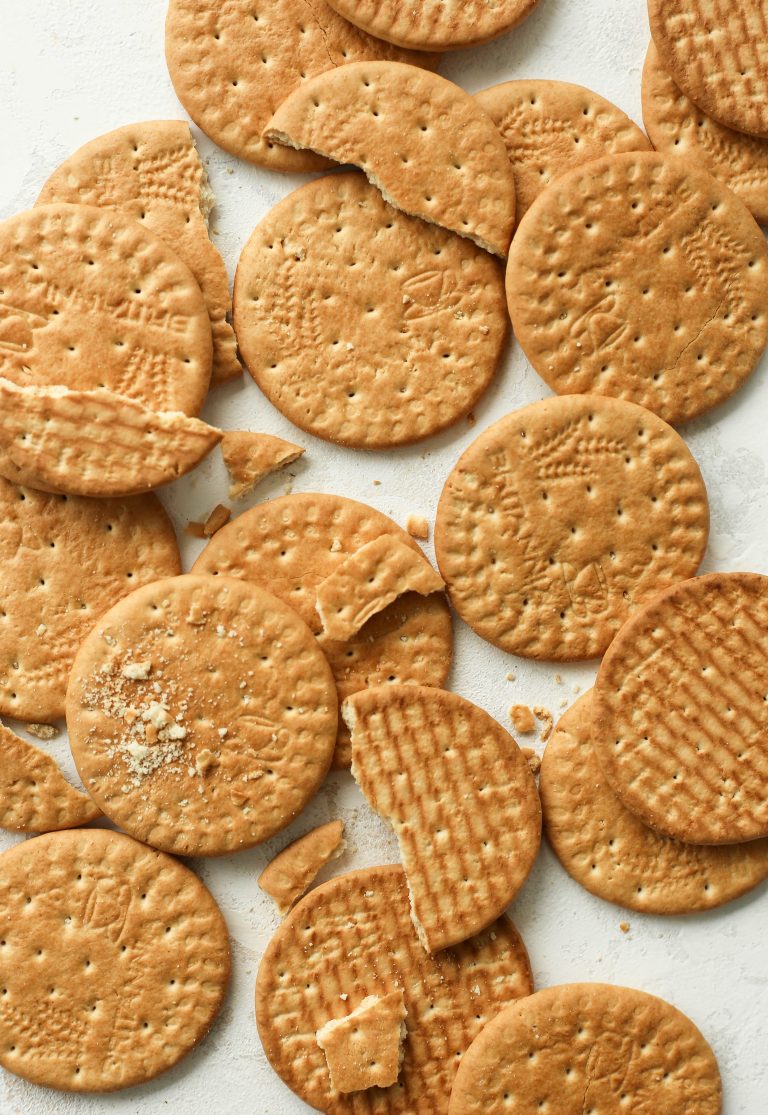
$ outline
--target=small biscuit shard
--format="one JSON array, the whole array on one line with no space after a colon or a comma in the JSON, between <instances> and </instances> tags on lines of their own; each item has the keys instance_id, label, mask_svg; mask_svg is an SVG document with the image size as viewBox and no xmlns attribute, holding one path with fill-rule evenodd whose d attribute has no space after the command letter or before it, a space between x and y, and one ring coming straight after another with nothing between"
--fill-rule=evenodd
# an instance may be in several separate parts
<instances>
[{"instance_id":1,"label":"small biscuit shard","mask_svg":"<svg viewBox=\"0 0 768 1115\"><path fill-rule=\"evenodd\" d=\"M344 850L343 821L335 820L313 830L289 845L270 862L259 877L258 884L275 902L281 914L286 915L299 899L304 895L319 872L328 862L339 857Z\"/></svg>"},{"instance_id":2,"label":"small biscuit shard","mask_svg":"<svg viewBox=\"0 0 768 1115\"><path fill-rule=\"evenodd\" d=\"M23 473L22 481L74 495L93 496L129 495L148 491L176 479L195 467L221 439L222 432L180 412L154 412L136 400L104 389L72 390L62 386L22 387L0 376L0 444L3 470L9 462Z\"/></svg>"},{"instance_id":3,"label":"small biscuit shard","mask_svg":"<svg viewBox=\"0 0 768 1115\"><path fill-rule=\"evenodd\" d=\"M535 706L533 710L536 719L543 724L540 736L541 740L545 742L549 739L553 729L554 722L552 714L549 710L540 706Z\"/></svg>"},{"instance_id":4,"label":"small biscuit shard","mask_svg":"<svg viewBox=\"0 0 768 1115\"><path fill-rule=\"evenodd\" d=\"M618 924L621 932L625 934L629 933L631 927L629 922L622 922Z\"/></svg>"},{"instance_id":5,"label":"small biscuit shard","mask_svg":"<svg viewBox=\"0 0 768 1115\"><path fill-rule=\"evenodd\" d=\"M75 789L64 777L54 759L40 749L17 736L7 728L0 724L0 827L17 832L42 832L82 826L100 816L100 810L89 796ZM36 728L51 727L46 725L30 725Z\"/></svg>"},{"instance_id":6,"label":"small biscuit shard","mask_svg":"<svg viewBox=\"0 0 768 1115\"><path fill-rule=\"evenodd\" d=\"M231 430L224 434L221 444L222 456L232 481L229 490L229 498L242 499L266 476L295 461L305 452L304 448L268 434L237 430Z\"/></svg>"},{"instance_id":7,"label":"small biscuit shard","mask_svg":"<svg viewBox=\"0 0 768 1115\"><path fill-rule=\"evenodd\" d=\"M229 521L231 517L231 510L222 504L217 504L209 514L203 526L203 533L204 537L211 537Z\"/></svg>"},{"instance_id":8,"label":"small biscuit shard","mask_svg":"<svg viewBox=\"0 0 768 1115\"><path fill-rule=\"evenodd\" d=\"M427 519L423 517L410 515L407 519L406 524L407 531L411 537L421 540L427 540L429 537L429 524Z\"/></svg>"},{"instance_id":9,"label":"small biscuit shard","mask_svg":"<svg viewBox=\"0 0 768 1115\"><path fill-rule=\"evenodd\" d=\"M530 708L526 705L522 704L515 704L509 708L509 716L516 731L525 734L533 732L536 725L534 715Z\"/></svg>"},{"instance_id":10,"label":"small biscuit shard","mask_svg":"<svg viewBox=\"0 0 768 1115\"><path fill-rule=\"evenodd\" d=\"M532 774L537 775L541 768L541 757L535 752L533 748L525 747L520 749L527 761Z\"/></svg>"},{"instance_id":11,"label":"small biscuit shard","mask_svg":"<svg viewBox=\"0 0 768 1115\"><path fill-rule=\"evenodd\" d=\"M59 730L55 725L38 723L25 723L25 728L28 733L41 740L50 740L54 738L59 734Z\"/></svg>"},{"instance_id":12,"label":"small biscuit shard","mask_svg":"<svg viewBox=\"0 0 768 1115\"><path fill-rule=\"evenodd\" d=\"M398 989L383 996L369 995L347 1016L327 1022L316 1034L317 1042L325 1054L332 1085L339 1093L357 1092L374 1087L386 1088L397 1082L403 1058L403 1045L406 1035L405 1019L407 1015L402 990Z\"/></svg>"},{"instance_id":13,"label":"small biscuit shard","mask_svg":"<svg viewBox=\"0 0 768 1115\"><path fill-rule=\"evenodd\" d=\"M388 535L383 535L358 549L318 586L316 608L327 636L333 639L342 640L352 637L373 616L381 611L404 593L415 592L425 596L443 589L445 584L420 551Z\"/></svg>"}]
</instances>

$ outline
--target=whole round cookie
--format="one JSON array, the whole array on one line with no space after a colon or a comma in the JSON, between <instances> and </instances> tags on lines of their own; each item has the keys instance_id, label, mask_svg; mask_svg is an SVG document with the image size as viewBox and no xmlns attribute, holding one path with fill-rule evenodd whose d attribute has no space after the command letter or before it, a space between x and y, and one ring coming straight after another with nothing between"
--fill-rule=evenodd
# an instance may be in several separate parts
<instances>
[{"instance_id":1,"label":"whole round cookie","mask_svg":"<svg viewBox=\"0 0 768 1115\"><path fill-rule=\"evenodd\" d=\"M731 396L752 373L768 337L768 246L747 207L724 185L691 162L644 151L604 157L563 175L537 199L521 221L508 257L507 296L515 334L538 374L559 394L585 392L622 397L646 406L674 424L696 416Z\"/></svg>"},{"instance_id":2,"label":"whole round cookie","mask_svg":"<svg viewBox=\"0 0 768 1115\"><path fill-rule=\"evenodd\" d=\"M768 878L768 839L718 847L687 844L662 835L645 825L621 803L605 778L593 750L592 699L590 691L562 716L546 746L541 766L539 789L547 837L565 870L587 890L598 897L640 912L667 915L688 913L710 909L737 898Z\"/></svg>"},{"instance_id":3,"label":"whole round cookie","mask_svg":"<svg viewBox=\"0 0 768 1115\"><path fill-rule=\"evenodd\" d=\"M266 949L259 968L256 990L256 1016L261 1040L270 1063L287 1085L305 1102L328 1115L423 1115L446 1111L452 1083L462 1055L490 1017L512 1000L532 993L532 978L525 946L511 922L504 916L489 929L454 948L430 956L420 943L410 919L408 890L404 872L396 865L356 871L333 879L307 895L284 920ZM386 994L401 987L407 1010L403 1063L398 1083L345 1096L332 1088L324 1055L316 1041L316 1031L329 1021L350 1014L367 996Z\"/></svg>"},{"instance_id":4,"label":"whole round cookie","mask_svg":"<svg viewBox=\"0 0 768 1115\"><path fill-rule=\"evenodd\" d=\"M525 657L570 660L600 656L630 612L648 597L695 572L706 548L709 520L706 490L698 466L680 436L659 417L632 403L598 396L579 395L546 399L509 414L480 435L462 455L443 487L434 524L437 562L456 610L479 635L505 650Z\"/></svg>"},{"instance_id":5,"label":"whole round cookie","mask_svg":"<svg viewBox=\"0 0 768 1115\"><path fill-rule=\"evenodd\" d=\"M441 687L447 679L452 657L452 628L449 608L443 594L406 594L369 620L349 641L330 640L324 633L315 605L317 587L358 549L386 533L421 553L415 541L388 517L366 505L340 496L316 493L297 493L259 504L216 533L195 562L193 572L239 577L268 589L296 610L316 635L332 669L340 701L362 689L387 682L408 683ZM350 766L349 732L340 717L334 767Z\"/></svg>"},{"instance_id":6,"label":"whole round cookie","mask_svg":"<svg viewBox=\"0 0 768 1115\"><path fill-rule=\"evenodd\" d=\"M768 223L768 140L744 134L719 123L699 108L682 91L664 69L652 39L646 56L642 78L642 106L644 122L653 146L662 153L684 157L701 165L733 191L745 204L760 223Z\"/></svg>"},{"instance_id":7,"label":"whole round cookie","mask_svg":"<svg viewBox=\"0 0 768 1115\"><path fill-rule=\"evenodd\" d=\"M390 59L430 65L431 59L397 49L364 33L340 16L323 0L261 0L256 8L239 0L169 0L165 29L166 61L177 96L196 124L222 148L251 162L277 170L308 172L325 168L328 162L311 153L290 151L263 139L263 128L279 104L304 81L328 69L358 61Z\"/></svg>"},{"instance_id":8,"label":"whole round cookie","mask_svg":"<svg viewBox=\"0 0 768 1115\"><path fill-rule=\"evenodd\" d=\"M186 855L221 855L256 845L290 824L316 792L330 765L337 725L336 693L330 669L307 626L290 608L263 590L233 578L187 575L155 581L126 597L99 621L77 653L67 692L67 720L71 747L82 781L104 813L134 836L164 850Z\"/></svg>"},{"instance_id":9,"label":"whole round cookie","mask_svg":"<svg viewBox=\"0 0 768 1115\"><path fill-rule=\"evenodd\" d=\"M593 694L593 747L607 779L624 805L645 823L667 835L694 844L730 844L768 836L768 666L764 649L768 627L768 577L747 573L715 573L688 580L665 591L636 613L619 632L600 666Z\"/></svg>"},{"instance_id":10,"label":"whole round cookie","mask_svg":"<svg viewBox=\"0 0 768 1115\"><path fill-rule=\"evenodd\" d=\"M213 343L212 383L224 382L241 375L233 329L226 318L231 310L228 277L224 261L209 237L208 220L215 201L188 125L178 120L152 120L129 124L93 139L64 160L45 182L37 204L61 202L82 203L118 211L137 220L171 246L191 270L203 293L209 312Z\"/></svg>"},{"instance_id":11,"label":"whole round cookie","mask_svg":"<svg viewBox=\"0 0 768 1115\"><path fill-rule=\"evenodd\" d=\"M740 0L736 3L722 4L717 0L648 0L651 33L666 70L690 99L715 119L738 131L768 137L768 58L764 44L768 38L768 14L763 0Z\"/></svg>"},{"instance_id":12,"label":"whole round cookie","mask_svg":"<svg viewBox=\"0 0 768 1115\"><path fill-rule=\"evenodd\" d=\"M0 615L0 714L23 720L47 723L64 715L67 679L78 647L105 611L139 585L181 572L180 556L173 526L154 494L122 499L90 499L44 493L0 479L0 559L4 589Z\"/></svg>"},{"instance_id":13,"label":"whole round cookie","mask_svg":"<svg viewBox=\"0 0 768 1115\"><path fill-rule=\"evenodd\" d=\"M140 222L118 212L89 206L60 203L40 206L0 222L0 376L24 386L60 385L81 390L104 388L158 411L179 411L192 416L200 411L208 389L212 362L211 326L205 302L191 271L165 242L141 226Z\"/></svg>"},{"instance_id":14,"label":"whole round cookie","mask_svg":"<svg viewBox=\"0 0 768 1115\"><path fill-rule=\"evenodd\" d=\"M271 402L299 427L315 435L344 445L372 449L410 443L440 431L469 411L490 382L502 356L508 328L503 275L497 262L470 241L392 208L362 174L348 173L320 178L284 198L259 224L241 254L234 285L235 324L240 350L252 376Z\"/></svg>"},{"instance_id":15,"label":"whole round cookie","mask_svg":"<svg viewBox=\"0 0 768 1115\"><path fill-rule=\"evenodd\" d=\"M625 1110L640 1115L681 1115L682 1111L705 1115L721 1115L721 1086L719 1070L712 1050L693 1022L668 1002L637 990L605 984L585 983L551 987L510 1005L490 1021L461 1060L450 1103L448 1115L541 1115L542 1110L557 1115L610 1115Z\"/></svg>"},{"instance_id":16,"label":"whole round cookie","mask_svg":"<svg viewBox=\"0 0 768 1115\"><path fill-rule=\"evenodd\" d=\"M106 1092L139 1084L172 1067L207 1034L221 1006L229 979L230 955L226 924L211 894L195 874L176 860L119 833L101 829L79 829L37 837L16 845L0 856L0 1062L4 1068L35 1083L65 1091Z\"/></svg>"},{"instance_id":17,"label":"whole round cookie","mask_svg":"<svg viewBox=\"0 0 768 1115\"><path fill-rule=\"evenodd\" d=\"M476 93L475 98L495 122L507 149L515 180L516 213L519 220L539 194L556 178L571 169L602 155L649 149L650 145L644 133L622 110L591 90L578 85L550 80L507 81Z\"/></svg>"},{"instance_id":18,"label":"whole round cookie","mask_svg":"<svg viewBox=\"0 0 768 1115\"><path fill-rule=\"evenodd\" d=\"M348 20L369 33L400 46L422 51L447 51L484 43L502 35L523 20L534 8L537 0L501 0L491 3L486 0L422 0L418 5L409 0L330 0L333 7Z\"/></svg>"}]
</instances>

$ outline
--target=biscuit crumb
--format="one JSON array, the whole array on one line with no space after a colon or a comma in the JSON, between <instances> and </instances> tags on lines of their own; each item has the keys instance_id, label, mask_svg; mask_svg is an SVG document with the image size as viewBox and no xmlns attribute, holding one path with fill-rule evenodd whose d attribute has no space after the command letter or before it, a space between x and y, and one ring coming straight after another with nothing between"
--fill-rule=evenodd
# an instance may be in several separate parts
<instances>
[{"instance_id":1,"label":"biscuit crumb","mask_svg":"<svg viewBox=\"0 0 768 1115\"><path fill-rule=\"evenodd\" d=\"M125 678L136 680L140 680L147 679L151 670L151 664L150 660L145 660L140 662L129 662L123 667L122 674Z\"/></svg>"},{"instance_id":2,"label":"biscuit crumb","mask_svg":"<svg viewBox=\"0 0 768 1115\"><path fill-rule=\"evenodd\" d=\"M512 672L508 672L506 675L506 680L511 681L515 681L516 679L516 674Z\"/></svg>"},{"instance_id":3,"label":"biscuit crumb","mask_svg":"<svg viewBox=\"0 0 768 1115\"><path fill-rule=\"evenodd\" d=\"M473 427L476 423L476 418L475 413L471 411L466 415L466 419L468 426Z\"/></svg>"},{"instance_id":4,"label":"biscuit crumb","mask_svg":"<svg viewBox=\"0 0 768 1115\"><path fill-rule=\"evenodd\" d=\"M36 723L26 723L25 726L27 732L37 738L43 740L49 740L55 738L59 733L59 729L53 725Z\"/></svg>"},{"instance_id":5,"label":"biscuit crumb","mask_svg":"<svg viewBox=\"0 0 768 1115\"><path fill-rule=\"evenodd\" d=\"M409 535L415 539L426 540L429 538L429 524L427 518L411 515L407 517L406 528Z\"/></svg>"},{"instance_id":6,"label":"biscuit crumb","mask_svg":"<svg viewBox=\"0 0 768 1115\"><path fill-rule=\"evenodd\" d=\"M204 523L192 520L187 523L185 528L185 532L193 537L202 539L206 537L204 527Z\"/></svg>"},{"instance_id":7,"label":"biscuit crumb","mask_svg":"<svg viewBox=\"0 0 768 1115\"><path fill-rule=\"evenodd\" d=\"M510 707L508 714L516 731L525 734L535 731L535 724L534 715L528 706L521 704L516 704Z\"/></svg>"},{"instance_id":8,"label":"biscuit crumb","mask_svg":"<svg viewBox=\"0 0 768 1115\"><path fill-rule=\"evenodd\" d=\"M36 633L39 637L46 633L47 627L43 622L37 626Z\"/></svg>"},{"instance_id":9,"label":"biscuit crumb","mask_svg":"<svg viewBox=\"0 0 768 1115\"><path fill-rule=\"evenodd\" d=\"M216 533L222 527L228 523L231 517L231 510L222 504L218 504L210 513L205 521L203 529L205 537L210 537Z\"/></svg>"},{"instance_id":10,"label":"biscuit crumb","mask_svg":"<svg viewBox=\"0 0 768 1115\"><path fill-rule=\"evenodd\" d=\"M559 674L555 674L554 677L554 683L560 686L563 682L562 676Z\"/></svg>"},{"instance_id":11,"label":"biscuit crumb","mask_svg":"<svg viewBox=\"0 0 768 1115\"><path fill-rule=\"evenodd\" d=\"M533 710L535 716L543 725L540 736L541 741L547 741L551 734L554 722L552 714L546 709L540 706L535 706Z\"/></svg>"},{"instance_id":12,"label":"biscuit crumb","mask_svg":"<svg viewBox=\"0 0 768 1115\"><path fill-rule=\"evenodd\" d=\"M541 757L535 752L533 748L525 747L521 749L522 753L526 759L533 775L537 775L539 773L541 766Z\"/></svg>"},{"instance_id":13,"label":"biscuit crumb","mask_svg":"<svg viewBox=\"0 0 768 1115\"><path fill-rule=\"evenodd\" d=\"M342 551L342 542L337 538L332 541L330 548L330 551L336 553Z\"/></svg>"},{"instance_id":14,"label":"biscuit crumb","mask_svg":"<svg viewBox=\"0 0 768 1115\"><path fill-rule=\"evenodd\" d=\"M218 765L218 761L211 751L207 748L199 751L195 758L195 766L198 773L203 776L214 767Z\"/></svg>"},{"instance_id":15,"label":"biscuit crumb","mask_svg":"<svg viewBox=\"0 0 768 1115\"><path fill-rule=\"evenodd\" d=\"M379 480L373 480L373 485L375 486L379 486L381 485L381 481Z\"/></svg>"},{"instance_id":16,"label":"biscuit crumb","mask_svg":"<svg viewBox=\"0 0 768 1115\"><path fill-rule=\"evenodd\" d=\"M619 923L619 927L622 933L627 934L630 930L630 923L626 922Z\"/></svg>"},{"instance_id":17,"label":"biscuit crumb","mask_svg":"<svg viewBox=\"0 0 768 1115\"><path fill-rule=\"evenodd\" d=\"M573 687L573 692L574 694L578 694L581 690L581 686L578 684L574 684Z\"/></svg>"},{"instance_id":18,"label":"biscuit crumb","mask_svg":"<svg viewBox=\"0 0 768 1115\"><path fill-rule=\"evenodd\" d=\"M562 709L566 708L568 704L568 702L567 698L562 698L559 703L559 707Z\"/></svg>"}]
</instances>

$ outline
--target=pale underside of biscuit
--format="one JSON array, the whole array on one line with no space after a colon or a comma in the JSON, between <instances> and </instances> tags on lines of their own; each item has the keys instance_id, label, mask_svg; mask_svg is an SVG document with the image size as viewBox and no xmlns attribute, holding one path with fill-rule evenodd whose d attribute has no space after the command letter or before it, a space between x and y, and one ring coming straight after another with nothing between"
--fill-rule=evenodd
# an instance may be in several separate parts
<instances>
[{"instance_id":1,"label":"pale underside of biscuit","mask_svg":"<svg viewBox=\"0 0 768 1115\"><path fill-rule=\"evenodd\" d=\"M45 832L84 825L100 816L100 810L89 796L75 789L64 777L54 759L41 749L24 740L0 724L0 827L17 832Z\"/></svg>"},{"instance_id":2,"label":"pale underside of biscuit","mask_svg":"<svg viewBox=\"0 0 768 1115\"><path fill-rule=\"evenodd\" d=\"M148 491L174 480L194 468L221 439L221 431L179 412L153 412L135 400L101 389L78 391L60 387L23 387L0 377L0 449L33 487L35 479L49 489L75 495L94 496L130 495Z\"/></svg>"},{"instance_id":3,"label":"pale underside of biscuit","mask_svg":"<svg viewBox=\"0 0 768 1115\"><path fill-rule=\"evenodd\" d=\"M304 448L269 434L237 430L229 430L224 433L221 444L223 459L232 482L229 489L229 499L241 499L252 491L258 483L268 475L296 461L305 452Z\"/></svg>"},{"instance_id":4,"label":"pale underside of biscuit","mask_svg":"<svg viewBox=\"0 0 768 1115\"><path fill-rule=\"evenodd\" d=\"M319 872L328 862L341 856L345 848L343 836L343 823L337 819L313 830L290 844L269 863L259 877L258 884L275 902L281 915L287 914L293 906L307 891Z\"/></svg>"},{"instance_id":5,"label":"pale underside of biscuit","mask_svg":"<svg viewBox=\"0 0 768 1115\"><path fill-rule=\"evenodd\" d=\"M362 547L345 560L335 572L318 585L316 607L327 637L340 640L348 639L358 632L367 621L405 593L416 592L425 596L444 589L444 583L423 555L391 535L383 535Z\"/></svg>"},{"instance_id":6,"label":"pale underside of biscuit","mask_svg":"<svg viewBox=\"0 0 768 1115\"><path fill-rule=\"evenodd\" d=\"M127 125L98 137L78 149L53 172L44 185L36 204L63 202L85 204L116 210L141 222L142 226L167 242L191 270L202 291L210 316L213 341L212 384L225 382L241 375L234 332L227 319L231 309L227 273L222 258L209 237L209 218L215 202L208 178L187 123L173 120L153 120Z\"/></svg>"},{"instance_id":7,"label":"pale underside of biscuit","mask_svg":"<svg viewBox=\"0 0 768 1115\"><path fill-rule=\"evenodd\" d=\"M373 995L365 997L359 1005L344 1018L331 1020L317 1031L317 1043L325 1054L332 1085L340 1093L354 1093L374 1087L386 1088L396 1083L403 1060L406 1035L405 1019L407 1014L402 990L398 989L382 996Z\"/></svg>"},{"instance_id":8,"label":"pale underside of biscuit","mask_svg":"<svg viewBox=\"0 0 768 1115\"><path fill-rule=\"evenodd\" d=\"M276 111L263 133L269 139L296 149L309 149L339 162L358 165L390 204L401 210L469 238L493 254L506 258L515 218L515 188L506 148L492 120L473 98L452 83L432 73L399 63L353 63L304 83Z\"/></svg>"}]
</instances>

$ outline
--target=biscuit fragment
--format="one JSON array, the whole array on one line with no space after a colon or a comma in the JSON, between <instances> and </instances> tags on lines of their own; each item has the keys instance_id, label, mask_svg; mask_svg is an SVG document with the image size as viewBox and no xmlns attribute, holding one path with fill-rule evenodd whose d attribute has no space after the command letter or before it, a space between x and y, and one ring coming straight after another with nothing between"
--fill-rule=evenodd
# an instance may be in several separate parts
<instances>
[{"instance_id":1,"label":"biscuit fragment","mask_svg":"<svg viewBox=\"0 0 768 1115\"><path fill-rule=\"evenodd\" d=\"M461 1060L450 1101L449 1115L485 1115L505 1109L505 1097L514 1096L514 1110L521 1115L540 1115L542 1095L556 1115L583 1115L587 1112L653 1111L661 1115L678 1115L689 1110L697 1115L721 1115L721 1090L719 1069L712 1050L693 1022L667 1002L640 991L611 985L586 983L550 987L505 1008L489 1022Z\"/></svg>"},{"instance_id":2,"label":"biscuit fragment","mask_svg":"<svg viewBox=\"0 0 768 1115\"><path fill-rule=\"evenodd\" d=\"M204 537L211 537L229 521L231 517L231 510L224 505L218 503L212 510L203 524L203 533Z\"/></svg>"},{"instance_id":3,"label":"biscuit fragment","mask_svg":"<svg viewBox=\"0 0 768 1115\"><path fill-rule=\"evenodd\" d=\"M265 128L265 137L290 147L312 150L338 162L359 166L392 206L469 238L493 254L506 257L514 225L515 209L514 182L505 146L491 119L470 95L451 82L425 70L395 62L359 62L330 71L304 83L280 105Z\"/></svg>"},{"instance_id":4,"label":"biscuit fragment","mask_svg":"<svg viewBox=\"0 0 768 1115\"><path fill-rule=\"evenodd\" d=\"M268 434L236 430L225 431L220 445L223 458L232 482L229 489L229 498L235 500L240 499L251 492L262 479L271 473L297 460L305 452L304 448Z\"/></svg>"},{"instance_id":5,"label":"biscuit fragment","mask_svg":"<svg viewBox=\"0 0 768 1115\"><path fill-rule=\"evenodd\" d=\"M270 942L260 963L256 991L256 1018L266 1056L287 1085L310 1106L331 1115L410 1115L426 1109L446 1112L459 1058L492 1015L512 1000L532 992L532 978L524 945L509 919L503 916L488 930L445 952L430 956L420 944L410 919L407 881L400 866L387 866L355 871L333 879L309 893L283 921ZM408 1034L398 1086L383 1090L370 1090L345 1097L332 1088L324 1055L317 1043L316 1032L332 1018L343 1017L352 1005L371 995L381 997L401 987L408 1014ZM451 1054L446 1056L448 1034Z\"/></svg>"},{"instance_id":6,"label":"biscuit fragment","mask_svg":"<svg viewBox=\"0 0 768 1115\"><path fill-rule=\"evenodd\" d=\"M371 34L398 45L418 50L447 51L484 43L504 34L526 17L535 6L536 0L501 0L492 4L479 0L423 0L417 5L407 0L331 0L332 6L344 17Z\"/></svg>"},{"instance_id":7,"label":"biscuit fragment","mask_svg":"<svg viewBox=\"0 0 768 1115\"><path fill-rule=\"evenodd\" d=\"M600 666L593 693L593 746L606 778L625 806L660 833L694 844L730 844L768 836L768 660L765 653L765 633L768 629L768 577L747 573L713 573L679 583L649 601L622 627Z\"/></svg>"},{"instance_id":8,"label":"biscuit fragment","mask_svg":"<svg viewBox=\"0 0 768 1115\"><path fill-rule=\"evenodd\" d=\"M452 693L424 687L383 685L351 696L341 709L352 736L352 772L371 806L393 823L411 895L413 922L425 947L432 952L452 946L487 927L506 908L523 884L537 855L540 840L541 814L535 783L527 762L511 736L483 710Z\"/></svg>"},{"instance_id":9,"label":"biscuit fragment","mask_svg":"<svg viewBox=\"0 0 768 1115\"><path fill-rule=\"evenodd\" d=\"M650 149L649 141L643 132L622 110L591 90L578 85L550 80L506 81L475 94L477 101L492 118L501 135L508 153L515 180L517 221L519 221L535 199L558 176L577 166L606 154Z\"/></svg>"},{"instance_id":10,"label":"biscuit fragment","mask_svg":"<svg viewBox=\"0 0 768 1115\"><path fill-rule=\"evenodd\" d=\"M516 731L525 734L535 731L536 723L533 713L529 706L522 704L515 704L509 708L509 716Z\"/></svg>"},{"instance_id":11,"label":"biscuit fragment","mask_svg":"<svg viewBox=\"0 0 768 1115\"><path fill-rule=\"evenodd\" d=\"M289 845L270 862L260 875L258 881L258 886L273 898L281 914L285 915L306 892L323 866L343 853L345 845L343 838L343 824L339 819L314 829Z\"/></svg>"},{"instance_id":12,"label":"biscuit fragment","mask_svg":"<svg viewBox=\"0 0 768 1115\"><path fill-rule=\"evenodd\" d=\"M397 1081L404 1053L403 1045L406 1035L405 1019L407 1015L402 989L379 996L368 996L344 1018L331 1020L317 1031L317 1043L325 1054L332 1087L340 1093L358 1092L372 1087L387 1088Z\"/></svg>"},{"instance_id":13,"label":"biscuit fragment","mask_svg":"<svg viewBox=\"0 0 768 1115\"><path fill-rule=\"evenodd\" d=\"M236 378L243 371L237 357L235 336L227 317L231 310L227 273L222 258L208 236L208 218L214 203L207 176L187 124L181 121L155 120L131 124L102 135L77 150L54 171L43 186L37 204L60 202L85 204L115 210L142 222L143 226L165 241L189 268L201 289L208 309L213 337L213 384Z\"/></svg>"},{"instance_id":14,"label":"biscuit fragment","mask_svg":"<svg viewBox=\"0 0 768 1115\"><path fill-rule=\"evenodd\" d=\"M421 516L409 515L406 522L406 530L411 537L422 541L428 540L429 536L429 523L427 519Z\"/></svg>"},{"instance_id":15,"label":"biscuit fragment","mask_svg":"<svg viewBox=\"0 0 768 1115\"><path fill-rule=\"evenodd\" d=\"M562 716L546 749L541 770L540 790L546 835L564 868L576 881L598 897L628 908L652 914L681 914L710 909L737 898L768 878L768 840L757 840L733 846L699 846L668 838L648 827L623 805L608 783L593 752L592 699L590 691Z\"/></svg>"},{"instance_id":16,"label":"biscuit fragment","mask_svg":"<svg viewBox=\"0 0 768 1115\"><path fill-rule=\"evenodd\" d=\"M17 736L0 724L0 827L18 832L44 832L84 825L100 816L100 810L89 796L75 789L64 777L55 761L43 751Z\"/></svg>"},{"instance_id":17,"label":"biscuit fragment","mask_svg":"<svg viewBox=\"0 0 768 1115\"><path fill-rule=\"evenodd\" d=\"M154 412L135 400L101 389L82 391L59 387L22 387L0 377L0 448L15 472L33 487L40 481L45 488L80 496L122 496L147 492L172 481L193 469L221 440L222 432L180 412Z\"/></svg>"},{"instance_id":18,"label":"biscuit fragment","mask_svg":"<svg viewBox=\"0 0 768 1115\"><path fill-rule=\"evenodd\" d=\"M444 583L423 555L390 535L384 535L362 546L349 557L317 588L316 607L326 636L335 640L346 640L354 635L375 615L405 593L416 592L425 596L444 589Z\"/></svg>"},{"instance_id":19,"label":"biscuit fragment","mask_svg":"<svg viewBox=\"0 0 768 1115\"><path fill-rule=\"evenodd\" d=\"M142 1083L170 1068L208 1034L221 1005L229 979L230 955L226 924L213 898L198 877L178 861L117 832L96 828L52 833L22 842L0 855L0 933L5 944L0 951L0 980L3 990L0 1018L0 1065L38 1085L70 1092L106 1092Z\"/></svg>"}]
</instances>

